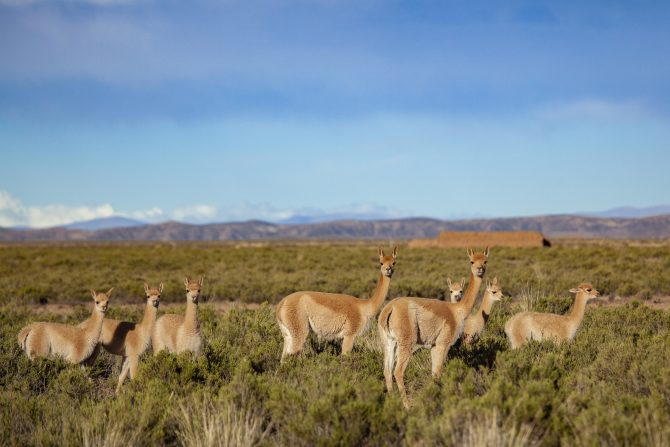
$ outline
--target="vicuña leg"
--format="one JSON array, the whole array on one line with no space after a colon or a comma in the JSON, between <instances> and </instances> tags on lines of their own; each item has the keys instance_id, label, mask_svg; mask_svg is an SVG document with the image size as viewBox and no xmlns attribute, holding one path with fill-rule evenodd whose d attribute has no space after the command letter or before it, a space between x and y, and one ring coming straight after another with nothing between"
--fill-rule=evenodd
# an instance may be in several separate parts
<instances>
[{"instance_id":1,"label":"vicu\u00f1a leg","mask_svg":"<svg viewBox=\"0 0 670 447\"><path fill-rule=\"evenodd\" d=\"M139 361L139 357L135 356L133 356L129 358L129 375L131 380L133 380L136 378L138 369Z\"/></svg>"},{"instance_id":2,"label":"vicu\u00f1a leg","mask_svg":"<svg viewBox=\"0 0 670 447\"><path fill-rule=\"evenodd\" d=\"M344 355L348 354L352 351L355 337L355 335L346 335L343 339L342 346L342 350L341 354Z\"/></svg>"},{"instance_id":3,"label":"vicu\u00f1a leg","mask_svg":"<svg viewBox=\"0 0 670 447\"><path fill-rule=\"evenodd\" d=\"M115 392L118 394L127 376L128 376L130 363L129 361L129 357L124 357L122 365L122 369L119 377L117 387Z\"/></svg>"},{"instance_id":4,"label":"vicu\u00f1a leg","mask_svg":"<svg viewBox=\"0 0 670 447\"><path fill-rule=\"evenodd\" d=\"M408 364L412 351L411 346L406 344L397 344L397 361L394 372L394 375L404 406L409 409L409 400L408 400L404 383L404 373Z\"/></svg>"},{"instance_id":5,"label":"vicu\u00f1a leg","mask_svg":"<svg viewBox=\"0 0 670 447\"><path fill-rule=\"evenodd\" d=\"M445 360L447 352L447 346L443 344L437 344L432 347L430 352L431 354L432 374L435 381L439 380L441 375L442 370Z\"/></svg>"},{"instance_id":6,"label":"vicu\u00f1a leg","mask_svg":"<svg viewBox=\"0 0 670 447\"><path fill-rule=\"evenodd\" d=\"M390 393L393 391L393 368L395 363L396 347L396 341L388 337L383 337L384 351L384 374L387 392Z\"/></svg>"}]
</instances>

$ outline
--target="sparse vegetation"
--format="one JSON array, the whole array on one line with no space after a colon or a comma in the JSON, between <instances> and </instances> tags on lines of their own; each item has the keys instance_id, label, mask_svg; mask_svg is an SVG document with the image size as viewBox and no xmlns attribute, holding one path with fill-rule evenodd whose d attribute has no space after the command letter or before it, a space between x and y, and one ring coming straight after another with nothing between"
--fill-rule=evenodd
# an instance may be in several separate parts
<instances>
[{"instance_id":1,"label":"sparse vegetation","mask_svg":"<svg viewBox=\"0 0 670 447\"><path fill-rule=\"evenodd\" d=\"M482 336L469 346L458 342L451 350L438 384L431 379L428 349L414 354L404 377L413 408L406 412L397 394L385 394L381 353L374 324L358 339L350 356L339 357L339 344L310 338L303 354L279 364L283 342L270 305L290 291L308 289L329 290L365 296L372 292L376 279L376 254L372 245L313 246L277 245L236 248L232 245L163 245L5 246L0 251L0 433L5 445L289 445L586 445L667 445L670 435L670 313L633 302L620 307L589 306L577 337L570 343L533 342L517 351L510 350L503 331L504 322L520 307L508 297L494 308ZM39 320L77 323L91 314L87 287L115 287L115 297L138 304L133 308L111 305L109 317L139 321L143 314L142 281L165 281L164 300L183 302L182 277L203 274L206 278L200 315L205 347L200 358L188 353L143 356L137 378L113 395L121 362L105 352L85 371L58 359L27 360L15 340L20 327L38 318L26 304L49 301L81 302L72 313L40 313ZM605 294L616 294L621 286L629 283L632 296L647 288L652 296L670 293L670 255L665 247L557 246L547 249L492 249L487 276L498 276L507 297L531 296L533 311L565 313L573 301L567 290L586 279ZM465 276L468 266L463 250L405 249L401 245L396 272L389 296L446 294L446 276ZM222 314L216 311L212 301L235 298L248 302L268 302L255 309L236 308Z\"/></svg>"}]
</instances>

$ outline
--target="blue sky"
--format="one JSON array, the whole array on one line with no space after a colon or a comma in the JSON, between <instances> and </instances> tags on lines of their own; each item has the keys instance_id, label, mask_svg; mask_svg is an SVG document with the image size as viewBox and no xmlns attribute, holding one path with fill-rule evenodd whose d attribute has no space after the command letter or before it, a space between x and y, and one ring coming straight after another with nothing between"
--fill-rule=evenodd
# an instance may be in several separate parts
<instances>
[{"instance_id":1,"label":"blue sky","mask_svg":"<svg viewBox=\"0 0 670 447\"><path fill-rule=\"evenodd\" d=\"M428 216L443 218L532 215L601 210L626 205L642 207L669 203L670 121L670 3L649 1L565 2L519 1L502 2L285 0L258 1L0 0L0 226L46 226L118 214L150 221L178 220L200 222L258 219L281 220L295 215L383 217Z\"/></svg>"}]
</instances>

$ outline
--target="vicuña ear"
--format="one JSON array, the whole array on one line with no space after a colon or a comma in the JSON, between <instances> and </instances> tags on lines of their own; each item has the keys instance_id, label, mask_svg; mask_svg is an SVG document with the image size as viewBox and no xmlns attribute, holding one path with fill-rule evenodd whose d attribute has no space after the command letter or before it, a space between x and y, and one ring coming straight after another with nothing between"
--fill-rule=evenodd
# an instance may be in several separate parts
<instances>
[{"instance_id":1,"label":"vicu\u00f1a ear","mask_svg":"<svg viewBox=\"0 0 670 447\"><path fill-rule=\"evenodd\" d=\"M393 251L392 255L394 259L397 258L398 247L396 245L393 250Z\"/></svg>"},{"instance_id":2,"label":"vicu\u00f1a ear","mask_svg":"<svg viewBox=\"0 0 670 447\"><path fill-rule=\"evenodd\" d=\"M452 282L450 278L447 278L448 287L451 289L452 287Z\"/></svg>"},{"instance_id":3,"label":"vicu\u00f1a ear","mask_svg":"<svg viewBox=\"0 0 670 447\"><path fill-rule=\"evenodd\" d=\"M378 254L380 258L384 257L383 247L382 249L382 247L378 247Z\"/></svg>"},{"instance_id":4,"label":"vicu\u00f1a ear","mask_svg":"<svg viewBox=\"0 0 670 447\"><path fill-rule=\"evenodd\" d=\"M199 282L199 286L200 284L201 288L204 282L204 276L201 276Z\"/></svg>"},{"instance_id":5,"label":"vicu\u00f1a ear","mask_svg":"<svg viewBox=\"0 0 670 447\"><path fill-rule=\"evenodd\" d=\"M579 293L580 291L580 289L578 288L571 288L570 291L572 293Z\"/></svg>"},{"instance_id":6,"label":"vicu\u00f1a ear","mask_svg":"<svg viewBox=\"0 0 670 447\"><path fill-rule=\"evenodd\" d=\"M468 256L471 260L474 256L474 253L472 249L468 248L467 251Z\"/></svg>"},{"instance_id":7,"label":"vicu\u00f1a ear","mask_svg":"<svg viewBox=\"0 0 670 447\"><path fill-rule=\"evenodd\" d=\"M484 251L484 254L487 258L489 255L490 251L488 246L487 245Z\"/></svg>"},{"instance_id":8,"label":"vicu\u00f1a ear","mask_svg":"<svg viewBox=\"0 0 670 447\"><path fill-rule=\"evenodd\" d=\"M159 293L162 293L163 289L163 285L162 281L159 285Z\"/></svg>"},{"instance_id":9,"label":"vicu\u00f1a ear","mask_svg":"<svg viewBox=\"0 0 670 447\"><path fill-rule=\"evenodd\" d=\"M95 299L97 298L97 294L95 290L94 289L90 289L90 292L94 300Z\"/></svg>"},{"instance_id":10,"label":"vicu\u00f1a ear","mask_svg":"<svg viewBox=\"0 0 670 447\"><path fill-rule=\"evenodd\" d=\"M107 291L106 296L109 298L110 297L112 292L114 289L114 287L111 288Z\"/></svg>"},{"instance_id":11,"label":"vicu\u00f1a ear","mask_svg":"<svg viewBox=\"0 0 670 447\"><path fill-rule=\"evenodd\" d=\"M188 277L187 276L184 280L184 284L187 288L189 284L189 282L190 282Z\"/></svg>"},{"instance_id":12,"label":"vicu\u00f1a ear","mask_svg":"<svg viewBox=\"0 0 670 447\"><path fill-rule=\"evenodd\" d=\"M145 282L144 284L144 288L145 294L149 295L149 288L148 283Z\"/></svg>"},{"instance_id":13,"label":"vicu\u00f1a ear","mask_svg":"<svg viewBox=\"0 0 670 447\"><path fill-rule=\"evenodd\" d=\"M465 283L465 278L462 278L460 282L461 288L463 288Z\"/></svg>"},{"instance_id":14,"label":"vicu\u00f1a ear","mask_svg":"<svg viewBox=\"0 0 670 447\"><path fill-rule=\"evenodd\" d=\"M493 277L495 278L493 279L492 284L497 285L497 277Z\"/></svg>"}]
</instances>

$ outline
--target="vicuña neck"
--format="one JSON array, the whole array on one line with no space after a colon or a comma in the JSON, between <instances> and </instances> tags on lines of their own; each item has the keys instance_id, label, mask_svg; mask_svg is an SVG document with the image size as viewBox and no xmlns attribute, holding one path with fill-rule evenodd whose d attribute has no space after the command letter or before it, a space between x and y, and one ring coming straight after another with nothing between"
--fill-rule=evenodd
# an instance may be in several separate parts
<instances>
[{"instance_id":1,"label":"vicu\u00f1a neck","mask_svg":"<svg viewBox=\"0 0 670 447\"><path fill-rule=\"evenodd\" d=\"M571 320L578 323L582 321L585 311L586 304L587 302L586 298L583 294L579 293L575 296L575 301L573 307L568 315Z\"/></svg>"},{"instance_id":2,"label":"vicu\u00f1a neck","mask_svg":"<svg viewBox=\"0 0 670 447\"><path fill-rule=\"evenodd\" d=\"M140 325L145 328L152 328L157 316L157 308L152 305L148 300L145 308L144 315Z\"/></svg>"},{"instance_id":3,"label":"vicu\u00f1a neck","mask_svg":"<svg viewBox=\"0 0 670 447\"><path fill-rule=\"evenodd\" d=\"M475 302L477 294L482 282L482 278L474 275L472 272L470 275L470 280L467 288L461 301L455 304L462 310L463 310L466 316L471 312Z\"/></svg>"},{"instance_id":4,"label":"vicu\u00f1a neck","mask_svg":"<svg viewBox=\"0 0 670 447\"><path fill-rule=\"evenodd\" d=\"M197 313L197 304L190 299L188 299L186 308L184 324L187 330L197 330L199 325Z\"/></svg>"},{"instance_id":5,"label":"vicu\u00f1a neck","mask_svg":"<svg viewBox=\"0 0 670 447\"><path fill-rule=\"evenodd\" d=\"M94 306L93 312L87 329L97 338L99 338L102 328L104 318L104 314L98 311L96 307Z\"/></svg>"},{"instance_id":6,"label":"vicu\u00f1a neck","mask_svg":"<svg viewBox=\"0 0 670 447\"><path fill-rule=\"evenodd\" d=\"M369 313L375 314L380 308L383 304L386 299L390 285L391 278L387 276L380 273L379 279L372 296L366 303L368 307Z\"/></svg>"},{"instance_id":7,"label":"vicu\u00f1a neck","mask_svg":"<svg viewBox=\"0 0 670 447\"><path fill-rule=\"evenodd\" d=\"M486 315L490 314L493 303L492 294L487 290L484 295L481 306L480 307L480 311L483 311Z\"/></svg>"}]
</instances>

